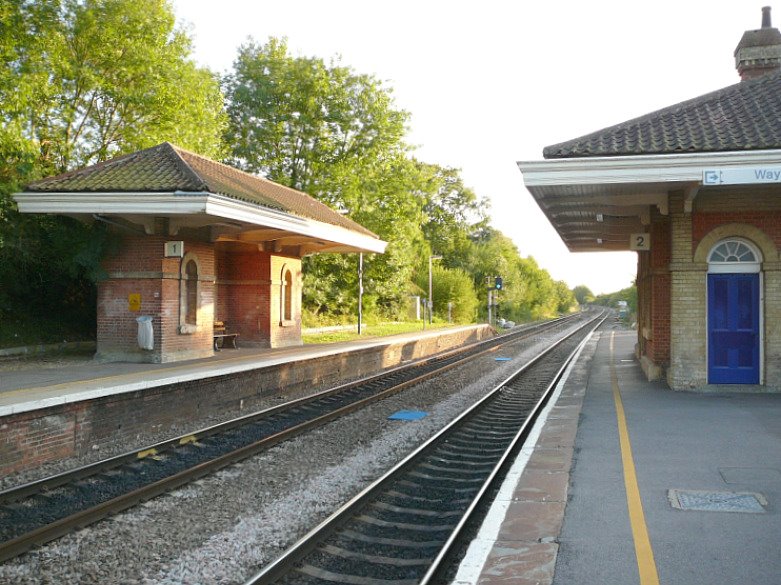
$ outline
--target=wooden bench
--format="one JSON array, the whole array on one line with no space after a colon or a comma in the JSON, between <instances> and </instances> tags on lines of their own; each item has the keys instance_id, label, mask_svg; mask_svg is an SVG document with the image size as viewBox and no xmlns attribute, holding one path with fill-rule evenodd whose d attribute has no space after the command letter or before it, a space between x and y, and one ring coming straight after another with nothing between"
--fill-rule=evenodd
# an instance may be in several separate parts
<instances>
[{"instance_id":1,"label":"wooden bench","mask_svg":"<svg viewBox=\"0 0 781 585\"><path fill-rule=\"evenodd\" d=\"M217 352L221 350L225 345L226 341L230 343L230 347L234 349L238 349L237 340L239 333L228 333L224 322L220 321L214 321L213 329L214 347L214 351Z\"/></svg>"}]
</instances>

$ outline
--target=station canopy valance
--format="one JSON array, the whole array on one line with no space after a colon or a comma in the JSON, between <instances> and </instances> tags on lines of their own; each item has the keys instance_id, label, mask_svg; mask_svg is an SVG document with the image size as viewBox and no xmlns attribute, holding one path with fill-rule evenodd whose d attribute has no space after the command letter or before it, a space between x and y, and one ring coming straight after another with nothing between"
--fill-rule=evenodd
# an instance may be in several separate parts
<instances>
[{"instance_id":1,"label":"station canopy valance","mask_svg":"<svg viewBox=\"0 0 781 585\"><path fill-rule=\"evenodd\" d=\"M97 219L149 234L158 233L162 225L166 236L175 236L185 229L207 230L210 240L256 244L269 251L300 256L318 252L384 252L386 244L375 234L306 194L184 150L169 143L163 144L64 174L34 182L15 196L20 212L59 214L89 221Z\"/></svg>"}]
</instances>

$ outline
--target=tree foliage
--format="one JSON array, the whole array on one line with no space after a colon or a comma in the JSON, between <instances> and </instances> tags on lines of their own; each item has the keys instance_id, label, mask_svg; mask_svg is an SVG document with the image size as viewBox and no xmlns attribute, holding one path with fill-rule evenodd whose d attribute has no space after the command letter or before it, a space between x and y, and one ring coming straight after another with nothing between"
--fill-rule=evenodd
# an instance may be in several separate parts
<instances>
[{"instance_id":1,"label":"tree foliage","mask_svg":"<svg viewBox=\"0 0 781 585\"><path fill-rule=\"evenodd\" d=\"M320 58L291 57L284 39L272 38L262 46L252 41L240 47L233 72L226 77L225 84L230 122L227 139L232 148L232 161L246 170L264 175L272 180L317 196L335 206L351 203L342 199L342 179L352 174L356 167L392 156L406 147L402 140L408 113L394 108L390 91L372 76L359 74L337 62L327 64Z\"/></svg>"},{"instance_id":2,"label":"tree foliage","mask_svg":"<svg viewBox=\"0 0 781 585\"><path fill-rule=\"evenodd\" d=\"M209 71L198 67L189 59L190 41L184 33L175 29L175 16L165 0L71 0L35 2L10 0L13 49L3 48L11 63L0 85L3 121L6 127L14 129L38 148L44 173L58 173L98 162L120 153L134 151L167 140L209 156L220 156L221 136L225 123L218 81Z\"/></svg>"},{"instance_id":3,"label":"tree foliage","mask_svg":"<svg viewBox=\"0 0 781 585\"><path fill-rule=\"evenodd\" d=\"M577 285L572 291L579 305L583 305L593 303L595 298L593 293L587 286L583 285Z\"/></svg>"},{"instance_id":4,"label":"tree foliage","mask_svg":"<svg viewBox=\"0 0 781 585\"><path fill-rule=\"evenodd\" d=\"M394 319L404 314L411 295L427 295L429 255L443 256L432 268L436 318L445 319L450 302L454 321L465 322L486 317L486 279L502 275L505 285L499 296L501 315L517 321L548 317L569 310L575 299L564 283L556 282L531 258L523 258L511 240L488 225L487 202L464 184L459 170L417 160L405 138L409 114L395 106L391 90L372 76L358 73L336 60L290 56L285 40L270 38L264 45L251 41L240 48L233 69L220 86L213 74L190 61L190 38L177 28L168 0L3 0L0 4L0 55L8 65L0 71L0 281L0 312L42 311L44 307L81 307L81 315L94 320L94 281L99 275L98 258L111 242L101 226L86 226L66 218L20 217L8 195L29 180L98 162L165 141L226 162L310 194L376 233L389 244L384 255L367 254L364 263L364 315ZM309 314L338 318L356 314L358 290L357 255L323 254L304 258L304 306ZM25 296L38 299L25 305Z\"/></svg>"},{"instance_id":5,"label":"tree foliage","mask_svg":"<svg viewBox=\"0 0 781 585\"><path fill-rule=\"evenodd\" d=\"M593 302L598 305L614 308L618 306L618 301L625 301L629 310L633 313L637 314L637 289L636 284L632 284L631 286L612 293L607 293L596 296Z\"/></svg>"},{"instance_id":6,"label":"tree foliage","mask_svg":"<svg viewBox=\"0 0 781 585\"><path fill-rule=\"evenodd\" d=\"M318 58L293 57L289 55L285 40L273 39L262 45L252 42L241 47L232 72L225 81L230 127L225 138L232 149L231 162L247 171L263 174L272 180L303 191L336 209L341 210L388 242L386 254L367 257L365 266L366 302L373 303L388 315L401 311L417 256L423 247L424 199L416 195L421 189L421 169L405 155L409 148L403 140L407 113L394 107L391 92L372 76L358 74L337 62L327 63ZM320 255L305 259L304 304L315 313L354 313L357 300L357 273L350 259L334 255Z\"/></svg>"},{"instance_id":7,"label":"tree foliage","mask_svg":"<svg viewBox=\"0 0 781 585\"><path fill-rule=\"evenodd\" d=\"M5 65L0 71L0 282L11 283L0 290L0 312L15 313L37 310L29 298L50 300L56 294L62 308L65 299L92 298L105 236L101 228L82 225L69 219L19 215L9 195L37 177L64 172L168 140L207 156L219 157L222 152L222 136L226 121L218 79L207 70L197 67L189 57L190 39L176 28L171 4L162 0L5 0L0 5L0 54ZM84 318L94 323L95 313L89 302L81 312Z\"/></svg>"}]
</instances>

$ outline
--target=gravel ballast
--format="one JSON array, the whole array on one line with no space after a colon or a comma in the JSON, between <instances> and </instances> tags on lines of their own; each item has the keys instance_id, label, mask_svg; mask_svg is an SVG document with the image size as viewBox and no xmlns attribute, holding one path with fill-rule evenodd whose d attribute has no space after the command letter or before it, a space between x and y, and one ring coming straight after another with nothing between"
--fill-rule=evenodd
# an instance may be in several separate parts
<instances>
[{"instance_id":1,"label":"gravel ballast","mask_svg":"<svg viewBox=\"0 0 781 585\"><path fill-rule=\"evenodd\" d=\"M0 566L0 584L212 584L234 584L243 582L327 516L508 376L513 370L560 335L544 334L488 354L435 379L377 403L181 489L71 534ZM422 410L428 415L416 421L388 420L388 416L399 410ZM510 357L512 361L497 361L496 357ZM62 466L82 464L71 460Z\"/></svg>"}]
</instances>

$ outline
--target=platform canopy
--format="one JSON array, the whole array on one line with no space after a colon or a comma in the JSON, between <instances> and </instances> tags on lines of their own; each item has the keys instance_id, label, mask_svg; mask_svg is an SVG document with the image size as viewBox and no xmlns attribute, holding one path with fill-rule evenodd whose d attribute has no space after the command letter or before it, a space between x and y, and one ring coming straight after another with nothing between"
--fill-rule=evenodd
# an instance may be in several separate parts
<instances>
[{"instance_id":1,"label":"platform canopy","mask_svg":"<svg viewBox=\"0 0 781 585\"><path fill-rule=\"evenodd\" d=\"M634 249L632 235L643 233L649 224L652 208L666 216L670 191L683 191L689 212L700 190L735 190L737 185L780 182L774 171L781 171L781 73L774 73L746 81L582 137L544 148L542 161L518 162L525 185L569 249L573 251L620 251Z\"/></svg>"},{"instance_id":2,"label":"platform canopy","mask_svg":"<svg viewBox=\"0 0 781 585\"><path fill-rule=\"evenodd\" d=\"M21 212L59 214L87 221L100 220L131 230L151 234L163 232L174 237L183 229L207 230L210 240L256 245L267 251L301 256L318 252L384 252L386 243L375 234L306 194L184 150L169 143L163 144L74 171L34 182L14 197Z\"/></svg>"}]
</instances>

